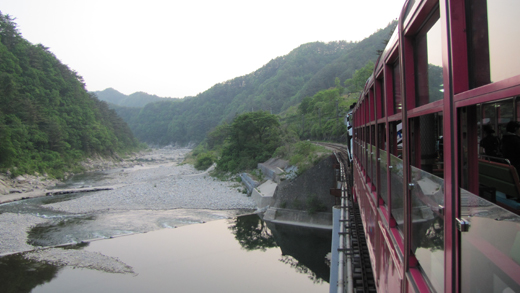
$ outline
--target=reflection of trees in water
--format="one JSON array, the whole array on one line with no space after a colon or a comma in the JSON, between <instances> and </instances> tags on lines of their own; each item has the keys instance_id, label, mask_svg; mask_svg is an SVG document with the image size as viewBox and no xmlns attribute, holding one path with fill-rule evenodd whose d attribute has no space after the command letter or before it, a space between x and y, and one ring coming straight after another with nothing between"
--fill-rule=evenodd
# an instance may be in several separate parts
<instances>
[{"instance_id":1,"label":"reflection of trees in water","mask_svg":"<svg viewBox=\"0 0 520 293\"><path fill-rule=\"evenodd\" d=\"M278 247L277 246L276 242L270 230L262 219L261 219L256 215L250 215L238 217L232 221L232 226L228 227L235 235L235 239L239 242L242 247L247 250L259 250L264 251L268 248Z\"/></svg>"},{"instance_id":2,"label":"reflection of trees in water","mask_svg":"<svg viewBox=\"0 0 520 293\"><path fill-rule=\"evenodd\" d=\"M317 276L316 273L304 265L299 262L298 260L293 257L289 255L282 255L282 258L278 260L282 262L289 265L293 268L299 273L308 275L308 278L315 284L321 284L323 283L323 279Z\"/></svg>"},{"instance_id":3,"label":"reflection of trees in water","mask_svg":"<svg viewBox=\"0 0 520 293\"><path fill-rule=\"evenodd\" d=\"M0 292L30 292L37 286L49 282L54 278L61 267L53 265L48 263L25 259L22 254L17 254L15 255L11 255L0 258Z\"/></svg>"},{"instance_id":4,"label":"reflection of trees in water","mask_svg":"<svg viewBox=\"0 0 520 293\"><path fill-rule=\"evenodd\" d=\"M325 261L325 255L330 252L331 242L331 236L329 231L319 230L280 224L265 223L258 215L239 216L232 220L229 229L235 234L235 238L245 250L258 250L265 251L269 248L280 247L282 255L280 261L291 266L299 273L306 274L313 283L317 283L328 282L330 270Z\"/></svg>"},{"instance_id":5,"label":"reflection of trees in water","mask_svg":"<svg viewBox=\"0 0 520 293\"><path fill-rule=\"evenodd\" d=\"M290 225L277 224L267 223L273 234L282 252L282 256L289 256L294 260L291 262L287 262L299 272L305 272L300 268L304 267L313 272L314 276L310 278L316 283L323 281L328 282L330 275L330 268L325 261L325 256L331 251L331 234L330 230L315 229Z\"/></svg>"}]
</instances>

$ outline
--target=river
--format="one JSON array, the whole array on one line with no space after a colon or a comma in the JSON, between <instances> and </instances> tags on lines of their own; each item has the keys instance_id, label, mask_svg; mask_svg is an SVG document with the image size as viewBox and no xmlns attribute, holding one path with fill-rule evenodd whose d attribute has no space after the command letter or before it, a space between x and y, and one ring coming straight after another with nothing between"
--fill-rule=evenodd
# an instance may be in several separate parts
<instances>
[{"instance_id":1,"label":"river","mask_svg":"<svg viewBox=\"0 0 520 293\"><path fill-rule=\"evenodd\" d=\"M0 251L4 256L0 258L0 292L246 292L324 292L328 290L328 267L325 263L325 256L330 250L330 230L312 230L290 226L276 225L262 221L257 215L245 215L254 211L254 203L242 193L236 183L219 181L195 170L190 166L164 163L123 170L111 170L74 177L68 182L67 188L76 186L117 185L115 190L90 193L83 193L37 198L0 205L0 220L2 236L0 243Z\"/></svg>"}]
</instances>

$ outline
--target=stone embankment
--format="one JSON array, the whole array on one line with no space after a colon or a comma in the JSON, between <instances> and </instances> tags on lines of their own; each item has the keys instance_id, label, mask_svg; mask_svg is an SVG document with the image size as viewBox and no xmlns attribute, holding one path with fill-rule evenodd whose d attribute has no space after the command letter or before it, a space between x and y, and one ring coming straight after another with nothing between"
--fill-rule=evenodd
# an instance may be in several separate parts
<instances>
[{"instance_id":1,"label":"stone embankment","mask_svg":"<svg viewBox=\"0 0 520 293\"><path fill-rule=\"evenodd\" d=\"M33 175L28 175L18 176L12 180L8 175L4 174L0 175L0 203L33 197L44 196L47 189L55 186L61 181L49 177L45 174L41 175L37 173Z\"/></svg>"},{"instance_id":2,"label":"stone embankment","mask_svg":"<svg viewBox=\"0 0 520 293\"><path fill-rule=\"evenodd\" d=\"M331 196L329 190L336 187L334 164L336 159L332 156L329 156L299 176L287 176L287 174L292 175L295 169L282 160L270 160L264 163L259 164L259 168L265 177L269 179L264 182L254 182L251 188L251 195L260 209L264 210L264 220L276 223L281 223L328 229L332 229L332 208L335 203L335 198ZM247 174L241 174L243 181L248 178Z\"/></svg>"}]
</instances>

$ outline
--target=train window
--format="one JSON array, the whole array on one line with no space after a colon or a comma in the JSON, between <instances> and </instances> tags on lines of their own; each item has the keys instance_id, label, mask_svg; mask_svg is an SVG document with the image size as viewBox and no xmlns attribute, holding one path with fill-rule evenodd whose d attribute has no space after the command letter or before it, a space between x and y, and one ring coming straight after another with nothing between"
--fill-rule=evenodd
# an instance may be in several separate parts
<instances>
[{"instance_id":1,"label":"train window","mask_svg":"<svg viewBox=\"0 0 520 293\"><path fill-rule=\"evenodd\" d=\"M364 137L364 148L365 146L364 152L363 163L365 171L365 176L368 176L368 171L367 171L369 166L368 163L368 159L369 143L370 139L369 141L370 134L369 131L369 126L366 126L364 130L365 130Z\"/></svg>"},{"instance_id":2,"label":"train window","mask_svg":"<svg viewBox=\"0 0 520 293\"><path fill-rule=\"evenodd\" d=\"M467 19L468 34L469 61L470 85L471 89L477 87L518 75L520 66L520 58L516 58L519 45L520 45L520 26L514 25L510 25L516 23L520 9L520 1L472 0L466 1L467 13Z\"/></svg>"},{"instance_id":3,"label":"train window","mask_svg":"<svg viewBox=\"0 0 520 293\"><path fill-rule=\"evenodd\" d=\"M370 178L372 181L374 188L376 184L377 183L373 180L376 178L376 161L377 155L375 139L375 125L371 125L373 126L370 126L371 138L369 154L370 158Z\"/></svg>"},{"instance_id":4,"label":"train window","mask_svg":"<svg viewBox=\"0 0 520 293\"><path fill-rule=\"evenodd\" d=\"M497 118L497 111L496 106L493 102L492 104L486 104L482 106L481 123L481 125L483 129L480 131L481 135L479 138L479 143L481 138L484 138L486 134L484 130L487 129L491 130L495 133L496 133L497 130L498 132L496 116ZM485 150L481 149L481 154L483 154Z\"/></svg>"},{"instance_id":5,"label":"train window","mask_svg":"<svg viewBox=\"0 0 520 293\"><path fill-rule=\"evenodd\" d=\"M389 150L391 154L397 157L401 158L402 154L402 125L401 121L395 121L397 122L393 122L389 123L389 129L390 133L389 142Z\"/></svg>"},{"instance_id":6,"label":"train window","mask_svg":"<svg viewBox=\"0 0 520 293\"><path fill-rule=\"evenodd\" d=\"M377 79L376 82L376 100L378 101L377 106L377 119L384 117L385 115L384 111L385 107L384 99L383 88L384 83L382 79Z\"/></svg>"},{"instance_id":7,"label":"train window","mask_svg":"<svg viewBox=\"0 0 520 293\"><path fill-rule=\"evenodd\" d=\"M443 292L444 284L444 218L441 211L438 207L444 205L444 180L430 173L415 167L411 166L412 176L411 182L415 185L411 192L412 213L411 215L412 225L412 235L411 239L412 251L417 259L421 269L427 277L430 283L437 292Z\"/></svg>"},{"instance_id":8,"label":"train window","mask_svg":"<svg viewBox=\"0 0 520 293\"><path fill-rule=\"evenodd\" d=\"M496 103L497 112L498 116L497 118L498 126L498 133L499 137L503 137L501 136L506 133L506 126L508 122L513 120L514 117L513 112L514 109L513 104L513 100L511 99L509 100Z\"/></svg>"},{"instance_id":9,"label":"train window","mask_svg":"<svg viewBox=\"0 0 520 293\"><path fill-rule=\"evenodd\" d=\"M379 150L379 158L378 162L379 168L379 189L378 187L379 196L383 199L384 203L388 203L388 194L387 187L388 189L387 178L387 163L386 140L386 128L384 122L378 126L379 128L378 146Z\"/></svg>"},{"instance_id":10,"label":"train window","mask_svg":"<svg viewBox=\"0 0 520 293\"><path fill-rule=\"evenodd\" d=\"M430 114L411 119L410 123L411 135L410 143L411 159L411 164L424 171L435 175L441 178L444 178L443 169L443 136L443 123L442 112Z\"/></svg>"},{"instance_id":11,"label":"train window","mask_svg":"<svg viewBox=\"0 0 520 293\"><path fill-rule=\"evenodd\" d=\"M396 61L393 65L392 71L393 93L393 114L396 114L401 112L402 108L402 97L400 84L401 82L401 78L399 61Z\"/></svg>"},{"instance_id":12,"label":"train window","mask_svg":"<svg viewBox=\"0 0 520 293\"><path fill-rule=\"evenodd\" d=\"M499 138L503 137L507 123L515 118L515 102L513 97L508 99L482 105L475 107L478 111L475 119L472 118L472 106L460 109L460 127L468 141L462 140L462 150L463 166L461 171L463 187L460 191L460 216L469 223L470 229L460 234L461 292L467 292L479 291L484 292L520 292L520 280L517 276L520 268L520 203L520 187L518 181L514 179L517 170L501 157ZM465 170L464 165L471 163L471 149L477 144L484 147L480 148L481 154L476 163L478 167L477 182L472 183L471 171L471 167ZM480 129L478 141L472 139L472 128ZM477 190L474 192L468 191L472 188ZM482 271L482 267L488 268Z\"/></svg>"},{"instance_id":13,"label":"train window","mask_svg":"<svg viewBox=\"0 0 520 293\"><path fill-rule=\"evenodd\" d=\"M375 100L373 88L371 88L369 92L369 97L370 113L370 120L368 121L374 121L376 115L375 114L376 108L375 104Z\"/></svg>"},{"instance_id":14,"label":"train window","mask_svg":"<svg viewBox=\"0 0 520 293\"><path fill-rule=\"evenodd\" d=\"M442 146L443 120L442 111L410 119L410 129L411 173L411 183L415 184L411 191L411 199L412 211L411 215L412 227L412 235L411 239L412 251L419 262L420 267L436 291L442 292L444 284L443 274L444 262L444 218L438 207L444 205L444 191Z\"/></svg>"},{"instance_id":15,"label":"train window","mask_svg":"<svg viewBox=\"0 0 520 293\"><path fill-rule=\"evenodd\" d=\"M514 121L520 121L520 97L517 97L515 101L516 116L516 120Z\"/></svg>"},{"instance_id":16,"label":"train window","mask_svg":"<svg viewBox=\"0 0 520 293\"><path fill-rule=\"evenodd\" d=\"M461 189L461 204L460 208L461 218L470 223L468 231L460 233L460 276L461 292L520 292L520 280L518 273L520 269L520 216L510 212L465 190Z\"/></svg>"},{"instance_id":17,"label":"train window","mask_svg":"<svg viewBox=\"0 0 520 293\"><path fill-rule=\"evenodd\" d=\"M415 51L416 93L416 106L421 106L439 100L443 99L443 80L442 57L441 32L441 27L439 19L439 11L438 8L415 37Z\"/></svg>"},{"instance_id":18,"label":"train window","mask_svg":"<svg viewBox=\"0 0 520 293\"><path fill-rule=\"evenodd\" d=\"M392 215L396 221L398 226L402 225L404 220L404 212L403 175L403 162L401 158L402 152L402 125L400 120L395 122L389 123L389 130L390 134L389 139L389 153L387 154L390 158L390 164L388 168L390 175L390 199Z\"/></svg>"},{"instance_id":19,"label":"train window","mask_svg":"<svg viewBox=\"0 0 520 293\"><path fill-rule=\"evenodd\" d=\"M390 176L390 191L391 205L392 215L396 221L397 225L400 226L404 223L404 209L403 170L403 163L402 159L390 153L390 164L389 168Z\"/></svg>"}]
</instances>

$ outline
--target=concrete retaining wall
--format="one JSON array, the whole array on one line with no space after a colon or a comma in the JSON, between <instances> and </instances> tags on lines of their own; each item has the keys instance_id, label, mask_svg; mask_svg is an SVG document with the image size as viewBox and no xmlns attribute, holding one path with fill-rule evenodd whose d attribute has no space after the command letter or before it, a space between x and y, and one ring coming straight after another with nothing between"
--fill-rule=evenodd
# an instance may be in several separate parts
<instances>
[{"instance_id":1,"label":"concrete retaining wall","mask_svg":"<svg viewBox=\"0 0 520 293\"><path fill-rule=\"evenodd\" d=\"M276 183L270 180L268 180L253 190L251 196L255 201L257 205L258 208L263 208L269 206L270 206L274 203L274 199L273 196L276 189L277 185Z\"/></svg>"},{"instance_id":2,"label":"concrete retaining wall","mask_svg":"<svg viewBox=\"0 0 520 293\"><path fill-rule=\"evenodd\" d=\"M269 208L264 214L264 220L276 223L290 224L294 225L328 229L332 229L332 212L323 212L311 214L305 211L297 210L285 209L273 208Z\"/></svg>"},{"instance_id":3,"label":"concrete retaining wall","mask_svg":"<svg viewBox=\"0 0 520 293\"><path fill-rule=\"evenodd\" d=\"M280 208L307 211L312 209L311 204L318 205L322 207L325 211L330 212L335 204L335 198L330 193L330 188L336 188L335 170L333 167L336 159L331 155L293 180L285 180L279 183L274 195L275 202L272 207Z\"/></svg>"},{"instance_id":4,"label":"concrete retaining wall","mask_svg":"<svg viewBox=\"0 0 520 293\"><path fill-rule=\"evenodd\" d=\"M259 183L251 178L247 173L241 173L240 176L242 180L248 191L248 193L251 193L255 187L259 186Z\"/></svg>"}]
</instances>

